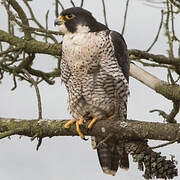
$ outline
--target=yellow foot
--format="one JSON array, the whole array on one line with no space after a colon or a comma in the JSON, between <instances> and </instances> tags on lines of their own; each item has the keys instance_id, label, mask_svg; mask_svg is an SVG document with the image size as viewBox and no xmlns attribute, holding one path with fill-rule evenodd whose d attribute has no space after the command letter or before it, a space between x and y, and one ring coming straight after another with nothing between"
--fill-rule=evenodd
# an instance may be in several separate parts
<instances>
[{"instance_id":1,"label":"yellow foot","mask_svg":"<svg viewBox=\"0 0 180 180\"><path fill-rule=\"evenodd\" d=\"M80 125L83 124L84 120L85 119L81 119L77 121L76 122L76 130L79 135L83 140L87 140L84 136L80 130ZM72 124L76 121L74 120L69 120L64 126L64 128L69 128L71 124Z\"/></svg>"},{"instance_id":2,"label":"yellow foot","mask_svg":"<svg viewBox=\"0 0 180 180\"><path fill-rule=\"evenodd\" d=\"M92 119L88 126L88 129L90 129L97 120L98 118L97 119L96 117Z\"/></svg>"},{"instance_id":3,"label":"yellow foot","mask_svg":"<svg viewBox=\"0 0 180 180\"><path fill-rule=\"evenodd\" d=\"M85 138L85 137L80 130L80 125L83 124L84 120L85 119L81 119L77 121L76 122L76 130L80 137L84 140L89 140Z\"/></svg>"},{"instance_id":4,"label":"yellow foot","mask_svg":"<svg viewBox=\"0 0 180 180\"><path fill-rule=\"evenodd\" d=\"M75 122L74 120L69 120L64 126L64 128L69 128L69 126Z\"/></svg>"}]
</instances>

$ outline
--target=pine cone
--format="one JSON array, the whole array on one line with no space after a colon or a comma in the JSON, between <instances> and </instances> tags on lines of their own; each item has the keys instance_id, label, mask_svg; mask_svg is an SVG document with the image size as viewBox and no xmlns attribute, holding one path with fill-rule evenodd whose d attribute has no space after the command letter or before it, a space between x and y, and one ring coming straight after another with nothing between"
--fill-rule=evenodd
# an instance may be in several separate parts
<instances>
[{"instance_id":1,"label":"pine cone","mask_svg":"<svg viewBox=\"0 0 180 180\"><path fill-rule=\"evenodd\" d=\"M159 178L166 179L172 179L176 176L178 176L178 174L175 161L173 159L171 160L166 160L166 158L165 156L161 156L161 153L154 152L149 146L148 147L147 141L133 141L129 142L126 142L125 144L125 148L126 152L132 155L134 161L138 163L138 166L139 170L144 171L145 168L145 174L143 175L145 179Z\"/></svg>"}]
</instances>

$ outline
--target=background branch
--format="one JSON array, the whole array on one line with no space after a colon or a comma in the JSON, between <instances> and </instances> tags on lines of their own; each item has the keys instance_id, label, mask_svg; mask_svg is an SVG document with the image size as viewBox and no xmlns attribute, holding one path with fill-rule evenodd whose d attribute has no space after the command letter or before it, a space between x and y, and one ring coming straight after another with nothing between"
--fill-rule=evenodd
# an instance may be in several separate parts
<instances>
[{"instance_id":1,"label":"background branch","mask_svg":"<svg viewBox=\"0 0 180 180\"><path fill-rule=\"evenodd\" d=\"M38 106L38 118L39 120L42 119L42 109L41 98L39 89L35 80L34 80L26 69L22 69L23 72L27 75L29 79L32 83L35 89L37 98Z\"/></svg>"}]
</instances>

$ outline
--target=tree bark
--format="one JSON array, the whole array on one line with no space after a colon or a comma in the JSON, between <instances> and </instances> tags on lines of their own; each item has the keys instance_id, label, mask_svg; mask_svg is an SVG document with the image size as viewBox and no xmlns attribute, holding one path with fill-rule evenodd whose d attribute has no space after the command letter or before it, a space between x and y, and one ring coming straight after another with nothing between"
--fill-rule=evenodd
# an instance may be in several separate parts
<instances>
[{"instance_id":1,"label":"tree bark","mask_svg":"<svg viewBox=\"0 0 180 180\"><path fill-rule=\"evenodd\" d=\"M148 139L172 141L177 139L177 142L180 138L180 124L165 123L149 122L145 122L134 120L119 121L107 120L100 120L93 126L91 130L88 131L87 128L88 122L84 123L81 127L82 133L87 136L99 136L106 137L111 134L115 134L119 139L136 140ZM66 136L76 136L78 135L75 128L75 125L73 125L68 129L64 128L64 124L69 120L27 120L8 118L0 118L0 139L13 135L22 135L30 137L41 137Z\"/></svg>"}]
</instances>

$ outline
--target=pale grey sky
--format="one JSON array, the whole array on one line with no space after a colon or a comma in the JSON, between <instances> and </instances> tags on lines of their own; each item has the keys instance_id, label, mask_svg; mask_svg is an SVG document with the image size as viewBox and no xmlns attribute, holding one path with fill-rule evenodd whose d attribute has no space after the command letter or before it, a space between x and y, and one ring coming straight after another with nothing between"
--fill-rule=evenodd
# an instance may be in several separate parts
<instances>
[{"instance_id":1,"label":"pale grey sky","mask_svg":"<svg viewBox=\"0 0 180 180\"><path fill-rule=\"evenodd\" d=\"M142 172L137 171L137 165L131 161L129 171L118 170L117 176L113 177L103 174L97 159L96 151L91 149L90 141L84 142L78 137L59 137L48 139L43 139L43 143L38 152L35 150L37 141L31 142L29 138L25 137L20 138L15 136L10 139L6 139L0 140L0 179L11 180L30 180L34 179L53 180L63 179L72 180L76 179L81 180L97 180L102 179L107 180L120 180L142 180ZM153 38L156 34L159 25L160 17L160 9L152 8L145 5L142 0L131 0L130 2L125 37L129 49L134 48L144 50L151 44ZM37 117L37 105L35 92L33 88L30 88L28 84L24 82L18 82L18 88L14 91L9 90L13 87L13 81L11 77L7 76L0 85L0 117L10 117L17 118L32 119ZM158 115L149 113L149 110L156 109L161 109L169 112L172 105L170 102L135 80L130 77L130 90L131 94L129 98L128 113L128 118L149 121L164 121ZM56 83L53 87L43 83L39 86L41 94L43 106L43 117L50 119L59 119L70 118L67 108L67 94L64 86L60 84L60 79L57 78ZM125 1L114 1L106 0L108 26L112 29L120 32L122 28L125 3ZM39 20L44 23L44 17L47 10L50 9L49 18L49 27L53 30L58 30L53 26L55 17L53 1L43 1L38 0L30 2ZM46 71L51 71L55 66L55 62L52 56L47 56L39 55L33 66ZM99 21L104 22L102 11L102 5L100 1L85 0L85 8L92 12ZM176 154L176 160L180 160L180 154L178 153L179 145L173 145L156 150L169 157L170 154ZM166 39L162 36L158 44L153 48L152 52L157 53L164 53L167 48ZM0 20L0 29L7 29L7 24L5 12L1 4L0 9L0 15L4 20ZM144 68L148 71L154 74L164 81L166 78L162 70L151 68ZM62 1L66 8L72 7L68 0ZM176 28L180 28L179 24ZM179 180L178 176L175 180Z\"/></svg>"}]
</instances>

